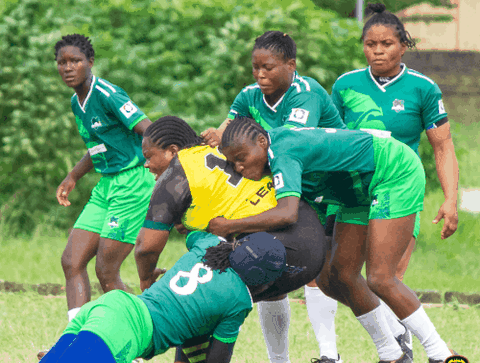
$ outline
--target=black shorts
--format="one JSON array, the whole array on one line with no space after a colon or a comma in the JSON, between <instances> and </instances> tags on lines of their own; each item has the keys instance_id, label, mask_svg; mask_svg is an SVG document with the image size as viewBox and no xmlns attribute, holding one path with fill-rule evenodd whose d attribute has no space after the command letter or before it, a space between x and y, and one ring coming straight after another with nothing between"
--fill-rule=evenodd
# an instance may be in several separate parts
<instances>
[{"instance_id":1,"label":"black shorts","mask_svg":"<svg viewBox=\"0 0 480 363\"><path fill-rule=\"evenodd\" d=\"M325 262L325 257L328 247L324 229L315 211L304 201L300 199L298 214L298 219L295 224L279 230L269 232L282 242L286 249L287 253L287 261L288 269L265 290L261 286L249 287L254 302L279 296L300 288L315 279L319 274Z\"/></svg>"}]
</instances>

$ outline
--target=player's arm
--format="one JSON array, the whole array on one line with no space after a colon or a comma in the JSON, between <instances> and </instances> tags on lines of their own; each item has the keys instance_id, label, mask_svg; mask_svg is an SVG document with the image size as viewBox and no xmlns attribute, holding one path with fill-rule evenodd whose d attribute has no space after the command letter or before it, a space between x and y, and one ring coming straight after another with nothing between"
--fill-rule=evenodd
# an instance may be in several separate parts
<instances>
[{"instance_id":1,"label":"player's arm","mask_svg":"<svg viewBox=\"0 0 480 363\"><path fill-rule=\"evenodd\" d=\"M444 225L441 234L442 239L448 238L456 231L458 223L457 201L458 189L458 181L459 173L458 162L455 153L453 141L451 136L449 123L446 123L437 128L433 128L426 131L427 137L433 149L435 158L437 174L445 197L445 200L433 222L437 223L444 218Z\"/></svg>"},{"instance_id":2,"label":"player's arm","mask_svg":"<svg viewBox=\"0 0 480 363\"><path fill-rule=\"evenodd\" d=\"M254 216L238 219L229 220L222 217L218 217L210 221L208 229L209 232L219 236L227 238L240 233L250 233L262 231L268 231L275 230L282 227L285 227L296 222L298 218L299 196L288 196L278 200L277 206L271 209Z\"/></svg>"},{"instance_id":3,"label":"player's arm","mask_svg":"<svg viewBox=\"0 0 480 363\"><path fill-rule=\"evenodd\" d=\"M148 118L144 118L146 119L143 119L133 127L133 131L138 134L143 136L143 135L145 131L152 123Z\"/></svg>"},{"instance_id":4,"label":"player's arm","mask_svg":"<svg viewBox=\"0 0 480 363\"><path fill-rule=\"evenodd\" d=\"M137 237L135 248L135 259L140 280L140 287L142 291L148 288L155 282L159 275L165 272L165 270L157 268L156 267L159 257L167 242L171 230L156 230L142 227Z\"/></svg>"},{"instance_id":5,"label":"player's arm","mask_svg":"<svg viewBox=\"0 0 480 363\"><path fill-rule=\"evenodd\" d=\"M228 124L231 120L230 118L226 118L222 124L216 129L214 128L210 128L202 132L201 135L205 143L212 147L215 147L220 145L222 136L224 131L228 125Z\"/></svg>"},{"instance_id":6,"label":"player's arm","mask_svg":"<svg viewBox=\"0 0 480 363\"><path fill-rule=\"evenodd\" d=\"M223 133L231 120L238 116L247 116L251 117L248 106L249 102L248 95L242 90L236 97L234 101L231 106L229 113L226 118L223 122L217 129L213 128L209 128L201 133L201 137L204 139L205 143L212 147L215 147L220 145Z\"/></svg>"},{"instance_id":7,"label":"player's arm","mask_svg":"<svg viewBox=\"0 0 480 363\"><path fill-rule=\"evenodd\" d=\"M235 342L229 343L225 343L220 341L215 338L213 338L210 344L210 347L206 359L206 363L230 363L231 359Z\"/></svg>"},{"instance_id":8,"label":"player's arm","mask_svg":"<svg viewBox=\"0 0 480 363\"><path fill-rule=\"evenodd\" d=\"M93 162L88 151L82 158L68 174L58 187L56 191L56 197L60 205L67 206L72 205L68 199L68 194L75 188L76 182L80 179L86 174L93 168Z\"/></svg>"}]
</instances>

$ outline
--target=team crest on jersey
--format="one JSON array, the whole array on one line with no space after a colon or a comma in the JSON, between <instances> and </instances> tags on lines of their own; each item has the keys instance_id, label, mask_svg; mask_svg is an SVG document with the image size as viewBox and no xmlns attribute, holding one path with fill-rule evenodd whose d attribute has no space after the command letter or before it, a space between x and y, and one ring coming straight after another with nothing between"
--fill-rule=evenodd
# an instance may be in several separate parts
<instances>
[{"instance_id":1,"label":"team crest on jersey","mask_svg":"<svg viewBox=\"0 0 480 363\"><path fill-rule=\"evenodd\" d=\"M396 111L397 113L405 110L404 104L404 100L401 100L395 99L393 102L392 110Z\"/></svg>"},{"instance_id":2,"label":"team crest on jersey","mask_svg":"<svg viewBox=\"0 0 480 363\"><path fill-rule=\"evenodd\" d=\"M95 130L96 130L104 125L102 123L100 120L97 116L94 116L91 120L91 128Z\"/></svg>"},{"instance_id":3,"label":"team crest on jersey","mask_svg":"<svg viewBox=\"0 0 480 363\"><path fill-rule=\"evenodd\" d=\"M277 173L279 174L274 175L273 179L274 183L274 188L277 190L283 188L284 186L283 176L282 173Z\"/></svg>"},{"instance_id":4,"label":"team crest on jersey","mask_svg":"<svg viewBox=\"0 0 480 363\"><path fill-rule=\"evenodd\" d=\"M297 122L299 123L306 124L309 115L309 111L308 111L304 109L297 108L293 108L288 120L289 121Z\"/></svg>"},{"instance_id":5,"label":"team crest on jersey","mask_svg":"<svg viewBox=\"0 0 480 363\"><path fill-rule=\"evenodd\" d=\"M138 110L136 106L130 101L129 101L124 104L124 105L120 107L120 110L125 117L128 118L129 118Z\"/></svg>"},{"instance_id":6,"label":"team crest on jersey","mask_svg":"<svg viewBox=\"0 0 480 363\"><path fill-rule=\"evenodd\" d=\"M439 108L439 114L447 113L446 112L444 105L443 100L439 100L438 102Z\"/></svg>"}]
</instances>

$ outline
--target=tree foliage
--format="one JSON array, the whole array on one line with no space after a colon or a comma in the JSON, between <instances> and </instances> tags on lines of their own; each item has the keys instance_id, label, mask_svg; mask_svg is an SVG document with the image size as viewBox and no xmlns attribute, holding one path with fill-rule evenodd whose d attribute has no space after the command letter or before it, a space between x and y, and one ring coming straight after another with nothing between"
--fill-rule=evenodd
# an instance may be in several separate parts
<instances>
[{"instance_id":1,"label":"tree foliage","mask_svg":"<svg viewBox=\"0 0 480 363\"><path fill-rule=\"evenodd\" d=\"M68 0L59 3L52 0L9 0L2 4L0 24L0 117L2 124L0 131L1 148L0 171L0 224L12 233L31 232L38 223L51 223L61 228L68 228L77 216L98 176L92 173L80 180L70 198L72 206L68 208L58 206L55 197L56 187L86 151L77 131L69 100L73 92L63 84L56 70L53 46L62 35L78 32L91 37L95 52L94 73L122 87L152 120L164 114L174 114L185 118L199 132L211 124L218 125L224 118L230 104L243 86L254 82L251 72L251 51L255 38L267 30L281 30L290 34L297 42L298 69L301 74L314 77L329 90L338 75L348 70L362 66L364 59L359 43L360 29L356 20L340 19L334 12L314 9L303 0L273 6L248 0L240 4L232 0L220 3L212 0L151 1L147 0Z\"/></svg>"},{"instance_id":2,"label":"tree foliage","mask_svg":"<svg viewBox=\"0 0 480 363\"><path fill-rule=\"evenodd\" d=\"M435 7L443 7L452 8L453 6L450 0L376 0L372 1L364 1L364 7L367 7L368 2L385 4L388 11L395 13L412 6L424 3L428 3ZM320 8L333 10L344 17L355 16L355 11L357 0L337 0L333 1L329 0L312 0L314 4Z\"/></svg>"}]
</instances>

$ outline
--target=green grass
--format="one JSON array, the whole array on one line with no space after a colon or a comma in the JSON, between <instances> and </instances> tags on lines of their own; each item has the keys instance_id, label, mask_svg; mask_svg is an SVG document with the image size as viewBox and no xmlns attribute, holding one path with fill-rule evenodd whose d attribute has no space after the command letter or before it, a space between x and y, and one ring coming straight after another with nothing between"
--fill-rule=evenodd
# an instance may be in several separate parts
<instances>
[{"instance_id":1,"label":"green grass","mask_svg":"<svg viewBox=\"0 0 480 363\"><path fill-rule=\"evenodd\" d=\"M0 359L1 363L20 362L35 362L37 351L50 347L58 339L66 325L66 302L64 297L58 298L46 297L31 292L27 293L0 293ZM480 336L480 308L456 309L452 304L442 308L430 308L426 310L440 334L451 347L465 355L473 362L480 362L480 350L476 337ZM368 335L348 309L340 304L336 320L338 349L345 363L374 362L378 360L375 348ZM318 346L308 318L305 305L291 300L292 319L289 333L291 363L309 362L311 357L318 357ZM259 323L257 312L255 307L243 326L234 351L232 362L257 363L268 362L265 346ZM414 350L417 362L426 362L426 356L418 340L414 339ZM173 362L174 352L172 348L164 355L153 358L152 363Z\"/></svg>"}]
</instances>

